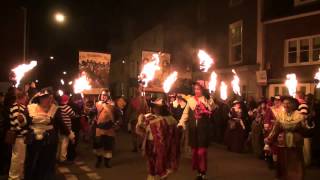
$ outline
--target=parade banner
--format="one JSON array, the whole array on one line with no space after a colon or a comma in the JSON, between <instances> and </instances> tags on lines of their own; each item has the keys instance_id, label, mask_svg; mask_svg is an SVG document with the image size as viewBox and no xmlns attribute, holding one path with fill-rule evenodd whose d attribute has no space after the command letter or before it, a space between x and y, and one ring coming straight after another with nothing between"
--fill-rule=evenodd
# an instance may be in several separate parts
<instances>
[{"instance_id":1,"label":"parade banner","mask_svg":"<svg viewBox=\"0 0 320 180\"><path fill-rule=\"evenodd\" d=\"M170 54L166 53L161 53L160 56L160 62L159 67L160 65L160 70L156 71L155 77L153 81L149 83L148 88L147 86L146 91L155 92L162 92L163 90L163 86L162 88L163 83L167 77L171 72L170 71ZM141 68L146 64L152 60L152 55L159 52L147 51L142 51L142 59Z\"/></svg>"},{"instance_id":2,"label":"parade banner","mask_svg":"<svg viewBox=\"0 0 320 180\"><path fill-rule=\"evenodd\" d=\"M100 92L99 88L100 89L109 87L108 86L109 73L110 69L111 55L106 53L88 52L80 51L79 54L79 68L80 72L86 72L86 73L89 78L90 84L92 87L92 92L96 93ZM91 92L86 92L89 93Z\"/></svg>"}]
</instances>

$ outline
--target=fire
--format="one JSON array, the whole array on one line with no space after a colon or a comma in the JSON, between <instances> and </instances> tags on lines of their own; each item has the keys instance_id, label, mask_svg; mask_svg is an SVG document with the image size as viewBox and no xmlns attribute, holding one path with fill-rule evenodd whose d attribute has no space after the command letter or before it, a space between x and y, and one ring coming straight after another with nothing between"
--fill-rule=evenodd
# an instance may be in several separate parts
<instances>
[{"instance_id":1,"label":"fire","mask_svg":"<svg viewBox=\"0 0 320 180\"><path fill-rule=\"evenodd\" d=\"M64 94L65 93L61 90L58 90L57 92L59 96L63 96Z\"/></svg>"},{"instance_id":2,"label":"fire","mask_svg":"<svg viewBox=\"0 0 320 180\"><path fill-rule=\"evenodd\" d=\"M81 93L85 90L90 90L92 88L89 82L88 78L85 73L82 73L80 77L81 78L76 79L74 82L74 93L76 94Z\"/></svg>"},{"instance_id":3,"label":"fire","mask_svg":"<svg viewBox=\"0 0 320 180\"><path fill-rule=\"evenodd\" d=\"M296 92L298 83L296 76L297 75L293 73L291 74L287 74L286 76L287 80L285 81L285 85L287 86L289 93L290 96L294 97L296 96Z\"/></svg>"},{"instance_id":4,"label":"fire","mask_svg":"<svg viewBox=\"0 0 320 180\"><path fill-rule=\"evenodd\" d=\"M234 78L231 83L232 84L233 92L238 95L241 96L240 87L240 79L237 74L235 70L233 68L232 71L234 75L233 78L234 76Z\"/></svg>"},{"instance_id":5,"label":"fire","mask_svg":"<svg viewBox=\"0 0 320 180\"><path fill-rule=\"evenodd\" d=\"M144 65L144 66L139 76L139 79L143 85L143 87L147 87L149 82L153 80L155 76L155 72L160 69L159 62L160 64L159 54L153 54L153 56L152 61Z\"/></svg>"},{"instance_id":6,"label":"fire","mask_svg":"<svg viewBox=\"0 0 320 180\"><path fill-rule=\"evenodd\" d=\"M227 93L227 88L228 88L225 82L222 81L220 84L220 97L222 100L226 100L228 98Z\"/></svg>"},{"instance_id":7,"label":"fire","mask_svg":"<svg viewBox=\"0 0 320 180\"><path fill-rule=\"evenodd\" d=\"M176 71L174 72L168 76L166 80L164 81L163 86L164 92L167 93L169 92L172 86L177 79L178 74Z\"/></svg>"},{"instance_id":8,"label":"fire","mask_svg":"<svg viewBox=\"0 0 320 180\"><path fill-rule=\"evenodd\" d=\"M17 66L17 67L11 70L14 72L15 75L16 85L14 86L18 87L20 83L20 82L24 76L25 74L26 73L31 70L36 66L37 66L37 61L32 61L28 64L22 64Z\"/></svg>"},{"instance_id":9,"label":"fire","mask_svg":"<svg viewBox=\"0 0 320 180\"><path fill-rule=\"evenodd\" d=\"M216 91L217 79L217 74L213 71L211 74L211 78L209 84L209 92L211 93Z\"/></svg>"},{"instance_id":10,"label":"fire","mask_svg":"<svg viewBox=\"0 0 320 180\"><path fill-rule=\"evenodd\" d=\"M317 73L316 72L314 79L318 80L318 82L316 88L320 88L320 67Z\"/></svg>"},{"instance_id":11,"label":"fire","mask_svg":"<svg viewBox=\"0 0 320 180\"><path fill-rule=\"evenodd\" d=\"M63 86L65 83L63 79L60 80L60 81Z\"/></svg>"},{"instance_id":12,"label":"fire","mask_svg":"<svg viewBox=\"0 0 320 180\"><path fill-rule=\"evenodd\" d=\"M212 58L204 51L203 50L199 50L198 55L198 57L200 61L200 70L204 72L207 72L210 68L214 62Z\"/></svg>"}]
</instances>

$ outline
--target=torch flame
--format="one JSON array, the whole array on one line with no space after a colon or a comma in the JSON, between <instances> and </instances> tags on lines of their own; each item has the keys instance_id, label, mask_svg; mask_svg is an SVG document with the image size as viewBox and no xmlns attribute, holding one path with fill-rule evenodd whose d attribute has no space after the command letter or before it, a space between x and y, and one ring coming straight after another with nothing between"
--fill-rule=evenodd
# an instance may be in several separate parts
<instances>
[{"instance_id":1,"label":"torch flame","mask_svg":"<svg viewBox=\"0 0 320 180\"><path fill-rule=\"evenodd\" d=\"M232 71L234 75L233 78L234 76L234 78L231 83L232 84L233 92L238 95L241 96L240 87L240 79L237 74L235 70L233 68Z\"/></svg>"},{"instance_id":2,"label":"torch flame","mask_svg":"<svg viewBox=\"0 0 320 180\"><path fill-rule=\"evenodd\" d=\"M296 92L298 83L296 76L296 74L287 74L286 76L287 80L285 81L285 85L287 86L290 96L294 97L296 96Z\"/></svg>"},{"instance_id":3,"label":"torch flame","mask_svg":"<svg viewBox=\"0 0 320 180\"><path fill-rule=\"evenodd\" d=\"M143 87L147 87L149 82L153 80L155 76L155 72L160 69L159 62L160 64L159 54L153 54L152 61L144 65L144 66L140 74L139 78L142 83L143 83Z\"/></svg>"},{"instance_id":4,"label":"torch flame","mask_svg":"<svg viewBox=\"0 0 320 180\"><path fill-rule=\"evenodd\" d=\"M220 97L222 100L226 100L228 98L227 93L227 88L228 88L225 82L222 81L220 84Z\"/></svg>"},{"instance_id":5,"label":"torch flame","mask_svg":"<svg viewBox=\"0 0 320 180\"><path fill-rule=\"evenodd\" d=\"M207 72L214 62L212 58L204 51L203 50L199 50L198 55L198 57L200 61L200 70L204 72Z\"/></svg>"},{"instance_id":6,"label":"torch flame","mask_svg":"<svg viewBox=\"0 0 320 180\"><path fill-rule=\"evenodd\" d=\"M164 92L167 93L169 92L172 86L177 79L178 74L175 70L172 74L170 74L164 82L163 85Z\"/></svg>"},{"instance_id":7,"label":"torch flame","mask_svg":"<svg viewBox=\"0 0 320 180\"><path fill-rule=\"evenodd\" d=\"M85 73L82 73L80 77L81 78L76 79L74 82L74 93L76 94L80 93L82 94L84 90L90 90L92 88L89 82L88 78Z\"/></svg>"},{"instance_id":8,"label":"torch flame","mask_svg":"<svg viewBox=\"0 0 320 180\"><path fill-rule=\"evenodd\" d=\"M317 84L316 88L320 88L320 67L317 73L316 72L314 79L318 80L318 84Z\"/></svg>"},{"instance_id":9,"label":"torch flame","mask_svg":"<svg viewBox=\"0 0 320 180\"><path fill-rule=\"evenodd\" d=\"M60 80L60 81L63 86L65 83L63 79Z\"/></svg>"},{"instance_id":10,"label":"torch flame","mask_svg":"<svg viewBox=\"0 0 320 180\"><path fill-rule=\"evenodd\" d=\"M211 93L216 91L217 79L217 74L213 71L211 74L211 78L209 84L209 92Z\"/></svg>"},{"instance_id":11,"label":"torch flame","mask_svg":"<svg viewBox=\"0 0 320 180\"><path fill-rule=\"evenodd\" d=\"M17 66L17 67L11 70L14 72L15 75L16 85L14 86L18 87L20 83L20 82L24 76L25 74L26 73L31 70L36 66L37 66L37 61L32 61L28 64L22 64Z\"/></svg>"},{"instance_id":12,"label":"torch flame","mask_svg":"<svg viewBox=\"0 0 320 180\"><path fill-rule=\"evenodd\" d=\"M61 90L58 90L57 92L59 96L63 96L64 94L65 93Z\"/></svg>"}]
</instances>

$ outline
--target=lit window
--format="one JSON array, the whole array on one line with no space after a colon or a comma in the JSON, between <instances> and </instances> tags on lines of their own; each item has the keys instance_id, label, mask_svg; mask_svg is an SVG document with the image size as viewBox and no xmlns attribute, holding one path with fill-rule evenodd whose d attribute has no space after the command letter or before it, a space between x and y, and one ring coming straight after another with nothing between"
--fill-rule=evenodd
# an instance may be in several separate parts
<instances>
[{"instance_id":1,"label":"lit window","mask_svg":"<svg viewBox=\"0 0 320 180\"><path fill-rule=\"evenodd\" d=\"M285 65L288 66L305 65L320 64L320 35L316 35L318 36L313 36L298 38L287 40L286 39L285 54Z\"/></svg>"},{"instance_id":2,"label":"lit window","mask_svg":"<svg viewBox=\"0 0 320 180\"><path fill-rule=\"evenodd\" d=\"M229 26L229 63L232 64L237 64L242 62L242 37L243 25L242 21L237 21L239 22L234 23Z\"/></svg>"}]
</instances>

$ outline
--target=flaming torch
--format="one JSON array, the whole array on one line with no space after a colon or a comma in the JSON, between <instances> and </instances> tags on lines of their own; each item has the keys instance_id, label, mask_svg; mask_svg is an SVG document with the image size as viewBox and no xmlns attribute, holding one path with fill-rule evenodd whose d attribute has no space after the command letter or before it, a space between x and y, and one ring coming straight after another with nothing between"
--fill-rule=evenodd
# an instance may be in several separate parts
<instances>
[{"instance_id":1,"label":"flaming torch","mask_svg":"<svg viewBox=\"0 0 320 180\"><path fill-rule=\"evenodd\" d=\"M210 94L214 93L216 91L217 79L217 74L213 71L211 74L211 76L209 84L209 90Z\"/></svg>"},{"instance_id":2,"label":"flaming torch","mask_svg":"<svg viewBox=\"0 0 320 180\"><path fill-rule=\"evenodd\" d=\"M314 78L317 82L315 83L317 83L316 88L320 88L320 67L317 73L316 73Z\"/></svg>"},{"instance_id":3,"label":"flaming torch","mask_svg":"<svg viewBox=\"0 0 320 180\"><path fill-rule=\"evenodd\" d=\"M285 85L287 86L290 96L294 97L296 96L296 92L298 83L296 76L296 74L287 74L286 76L287 80L285 81Z\"/></svg>"},{"instance_id":4,"label":"flaming torch","mask_svg":"<svg viewBox=\"0 0 320 180\"><path fill-rule=\"evenodd\" d=\"M177 79L178 74L175 70L172 74L170 74L164 82L163 85L163 89L165 93L168 93L170 90L172 86Z\"/></svg>"},{"instance_id":5,"label":"flaming torch","mask_svg":"<svg viewBox=\"0 0 320 180\"><path fill-rule=\"evenodd\" d=\"M214 62L212 58L204 51L203 50L199 50L198 55L198 57L200 61L200 70L204 72L207 72L210 68Z\"/></svg>"},{"instance_id":6,"label":"flaming torch","mask_svg":"<svg viewBox=\"0 0 320 180\"><path fill-rule=\"evenodd\" d=\"M153 54L152 61L144 65L144 66L138 78L139 78L139 82L141 83L143 87L147 87L149 82L153 80L155 76L155 72L160 69L159 62L160 64L159 54Z\"/></svg>"},{"instance_id":7,"label":"flaming torch","mask_svg":"<svg viewBox=\"0 0 320 180\"><path fill-rule=\"evenodd\" d=\"M234 78L231 83L232 84L233 92L237 95L241 96L240 88L239 83L240 85L240 79L237 74L235 70L233 68L232 71L234 75L233 78L234 76Z\"/></svg>"},{"instance_id":8,"label":"flaming torch","mask_svg":"<svg viewBox=\"0 0 320 180\"><path fill-rule=\"evenodd\" d=\"M18 87L20 83L20 82L24 76L25 74L26 73L33 69L36 65L37 67L37 61L32 61L28 64L22 64L13 69L12 68L12 73L13 71L15 75L14 79L16 82L15 87Z\"/></svg>"},{"instance_id":9,"label":"flaming torch","mask_svg":"<svg viewBox=\"0 0 320 180\"><path fill-rule=\"evenodd\" d=\"M59 89L57 92L59 96L63 96L64 94L64 92L63 91Z\"/></svg>"},{"instance_id":10,"label":"flaming torch","mask_svg":"<svg viewBox=\"0 0 320 180\"><path fill-rule=\"evenodd\" d=\"M226 100L228 98L227 93L227 87L226 83L222 81L220 84L220 97L222 100Z\"/></svg>"},{"instance_id":11,"label":"flaming torch","mask_svg":"<svg viewBox=\"0 0 320 180\"><path fill-rule=\"evenodd\" d=\"M84 90L90 90L92 88L89 82L88 78L84 72L83 72L79 78L74 81L74 93L76 94L80 93L82 94Z\"/></svg>"}]
</instances>

